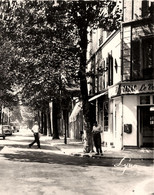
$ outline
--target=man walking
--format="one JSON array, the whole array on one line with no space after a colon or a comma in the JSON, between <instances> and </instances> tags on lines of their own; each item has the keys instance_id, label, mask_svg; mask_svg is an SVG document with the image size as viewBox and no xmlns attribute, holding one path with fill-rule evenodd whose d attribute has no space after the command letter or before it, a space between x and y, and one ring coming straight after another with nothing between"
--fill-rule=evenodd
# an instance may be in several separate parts
<instances>
[{"instance_id":1,"label":"man walking","mask_svg":"<svg viewBox=\"0 0 154 195\"><path fill-rule=\"evenodd\" d=\"M32 131L34 135L34 140L30 145L29 143L29 148L31 148L31 146L35 143L37 143L38 148L40 148L40 144L39 135L39 126L37 121L35 121L33 128L32 126Z\"/></svg>"}]
</instances>

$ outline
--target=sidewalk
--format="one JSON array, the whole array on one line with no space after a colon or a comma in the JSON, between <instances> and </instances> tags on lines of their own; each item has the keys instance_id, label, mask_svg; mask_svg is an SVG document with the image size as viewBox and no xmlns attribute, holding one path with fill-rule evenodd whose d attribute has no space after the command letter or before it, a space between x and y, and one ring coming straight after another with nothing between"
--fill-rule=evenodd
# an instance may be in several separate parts
<instances>
[{"instance_id":1,"label":"sidewalk","mask_svg":"<svg viewBox=\"0 0 154 195\"><path fill-rule=\"evenodd\" d=\"M136 149L138 148L130 149L119 150L112 148L102 147L103 151L103 156L101 156L95 155L95 152L89 153L84 153L83 150L83 144L81 141L77 140L72 140L68 138L67 139L67 144L64 143L64 138L53 140L52 137L43 137L42 135L41 140L44 141L45 141L55 147L63 153L69 155L77 156L82 157L89 157L102 158L121 159L126 158L124 159L149 160L154 160L154 148L142 148Z\"/></svg>"}]
</instances>

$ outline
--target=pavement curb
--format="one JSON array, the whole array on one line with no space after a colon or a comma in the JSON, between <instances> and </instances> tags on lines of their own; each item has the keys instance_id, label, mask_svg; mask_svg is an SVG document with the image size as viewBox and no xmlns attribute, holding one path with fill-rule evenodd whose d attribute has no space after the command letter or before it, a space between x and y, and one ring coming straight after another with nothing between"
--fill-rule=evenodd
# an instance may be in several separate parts
<instances>
[{"instance_id":1,"label":"pavement curb","mask_svg":"<svg viewBox=\"0 0 154 195\"><path fill-rule=\"evenodd\" d=\"M63 141L60 143L56 142L51 144L50 142L50 144L55 147L63 153L63 154L68 155L79 157L103 159L120 159L120 160L124 158L124 159L129 160L141 160L139 161L145 160L154 161L154 149L151 150L147 149L142 149L142 151L143 152L139 153L140 149L139 151L133 150L129 151L125 150L118 150L120 151L115 150L115 151L111 149L112 150L104 148L104 154L103 156L92 154L94 153L84 153L83 151L82 144L79 142L70 141L68 144L64 144Z\"/></svg>"},{"instance_id":2,"label":"pavement curb","mask_svg":"<svg viewBox=\"0 0 154 195\"><path fill-rule=\"evenodd\" d=\"M115 151L115 154L114 152L111 154L106 153L108 152L103 152L105 153L101 156L102 155L97 155L90 153L92 154L88 153L84 153L80 151L81 152L76 151L76 152L72 150L76 150L73 148L63 148L59 146L57 146L55 147L66 155L69 155L78 157L89 158L104 159L117 159L122 160L120 159L131 160L129 159L134 160L141 160L139 161L145 160L154 161L154 157L147 156L147 157L142 156L134 157L136 156L131 156L131 153L129 157L129 154L122 154L117 156Z\"/></svg>"},{"instance_id":3,"label":"pavement curb","mask_svg":"<svg viewBox=\"0 0 154 195\"><path fill-rule=\"evenodd\" d=\"M153 160L154 162L154 158L144 158L140 157L140 158L131 157L127 157L123 156L119 157L106 156L102 155L104 156L91 155L85 154L81 154L75 153L77 154L72 154L70 155L81 157L95 158L104 159L123 159L124 158L126 160L131 160L129 159L134 160Z\"/></svg>"},{"instance_id":4,"label":"pavement curb","mask_svg":"<svg viewBox=\"0 0 154 195\"><path fill-rule=\"evenodd\" d=\"M77 153L69 152L64 149L62 149L58 147L57 148L57 149L64 153L66 155L68 155L78 157L89 158L104 159L117 159L122 160L120 159L131 160L129 159L134 160L142 160L140 161L145 160L147 160L154 161L154 158L146 157L133 157L129 156L131 157L127 156L105 156L105 153L103 156L91 154L86 153L88 154L82 153Z\"/></svg>"}]
</instances>

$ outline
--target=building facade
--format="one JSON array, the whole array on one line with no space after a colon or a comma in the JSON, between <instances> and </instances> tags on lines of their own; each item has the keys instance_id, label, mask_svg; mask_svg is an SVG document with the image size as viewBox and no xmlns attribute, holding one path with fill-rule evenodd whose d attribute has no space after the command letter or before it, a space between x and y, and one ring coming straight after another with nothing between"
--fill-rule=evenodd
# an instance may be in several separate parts
<instances>
[{"instance_id":1,"label":"building facade","mask_svg":"<svg viewBox=\"0 0 154 195\"><path fill-rule=\"evenodd\" d=\"M146 146L150 147L154 145L154 12L153 14L154 4L152 1L132 0L123 0L120 5L123 12L123 22L121 22L121 27L118 31L110 32L103 31L102 29L98 29L97 31L89 30L89 38L90 42L87 55L88 61L88 66L87 71L91 70L95 73L94 77L88 77L89 102L96 105L96 119L102 126L103 133L102 134L102 139L105 146L120 149L124 147L141 147Z\"/></svg>"}]
</instances>

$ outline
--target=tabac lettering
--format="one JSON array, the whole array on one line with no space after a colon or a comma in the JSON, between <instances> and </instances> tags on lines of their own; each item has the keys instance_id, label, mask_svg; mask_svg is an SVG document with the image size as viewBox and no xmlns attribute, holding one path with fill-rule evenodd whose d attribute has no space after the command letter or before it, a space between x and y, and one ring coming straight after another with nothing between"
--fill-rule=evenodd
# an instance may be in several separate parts
<instances>
[{"instance_id":1,"label":"tabac lettering","mask_svg":"<svg viewBox=\"0 0 154 195\"><path fill-rule=\"evenodd\" d=\"M126 93L135 92L137 87L136 85L125 85L127 86L123 86L123 92L128 92Z\"/></svg>"},{"instance_id":2,"label":"tabac lettering","mask_svg":"<svg viewBox=\"0 0 154 195\"><path fill-rule=\"evenodd\" d=\"M140 91L146 91L147 88L145 84L142 84L139 90Z\"/></svg>"},{"instance_id":3,"label":"tabac lettering","mask_svg":"<svg viewBox=\"0 0 154 195\"><path fill-rule=\"evenodd\" d=\"M154 85L152 84L148 84L148 90L154 90Z\"/></svg>"},{"instance_id":4,"label":"tabac lettering","mask_svg":"<svg viewBox=\"0 0 154 195\"><path fill-rule=\"evenodd\" d=\"M150 82L145 83L147 82L143 83L131 84L125 84L124 86L124 83L121 87L121 93L124 94L132 94L141 93L150 92L154 92L154 83Z\"/></svg>"}]
</instances>

